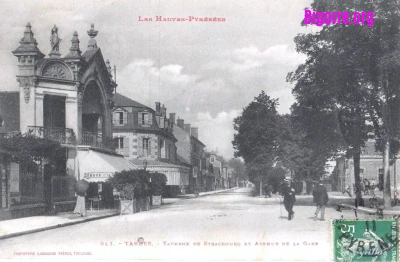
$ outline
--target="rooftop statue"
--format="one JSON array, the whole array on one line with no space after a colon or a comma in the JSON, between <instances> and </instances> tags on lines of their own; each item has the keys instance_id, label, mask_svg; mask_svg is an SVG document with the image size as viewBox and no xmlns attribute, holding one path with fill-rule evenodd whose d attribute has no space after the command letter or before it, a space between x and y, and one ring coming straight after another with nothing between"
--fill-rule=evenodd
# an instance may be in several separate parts
<instances>
[{"instance_id":1,"label":"rooftop statue","mask_svg":"<svg viewBox=\"0 0 400 262\"><path fill-rule=\"evenodd\" d=\"M51 35L50 40L52 51L51 49L50 55L58 55L59 57L59 46L62 39L61 40L58 36L58 29L55 24L51 31Z\"/></svg>"}]
</instances>

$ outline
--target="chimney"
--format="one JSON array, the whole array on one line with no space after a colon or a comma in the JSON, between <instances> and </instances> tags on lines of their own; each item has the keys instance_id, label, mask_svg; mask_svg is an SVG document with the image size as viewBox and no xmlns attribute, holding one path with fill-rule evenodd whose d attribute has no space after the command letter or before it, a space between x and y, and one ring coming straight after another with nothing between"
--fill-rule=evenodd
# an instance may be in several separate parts
<instances>
[{"instance_id":1,"label":"chimney","mask_svg":"<svg viewBox=\"0 0 400 262\"><path fill-rule=\"evenodd\" d=\"M191 135L198 139L198 127L192 127L191 130Z\"/></svg>"},{"instance_id":2,"label":"chimney","mask_svg":"<svg viewBox=\"0 0 400 262\"><path fill-rule=\"evenodd\" d=\"M167 110L163 104L160 111L162 116L163 115L165 118L166 116L166 110Z\"/></svg>"},{"instance_id":3,"label":"chimney","mask_svg":"<svg viewBox=\"0 0 400 262\"><path fill-rule=\"evenodd\" d=\"M190 134L191 128L191 124L184 124L184 130L189 134Z\"/></svg>"},{"instance_id":4,"label":"chimney","mask_svg":"<svg viewBox=\"0 0 400 262\"><path fill-rule=\"evenodd\" d=\"M170 112L169 117L171 124L175 125L175 115L177 114L173 113L171 113Z\"/></svg>"},{"instance_id":5,"label":"chimney","mask_svg":"<svg viewBox=\"0 0 400 262\"><path fill-rule=\"evenodd\" d=\"M177 122L177 124L180 128L184 129L184 119L179 119L179 117L178 117Z\"/></svg>"},{"instance_id":6,"label":"chimney","mask_svg":"<svg viewBox=\"0 0 400 262\"><path fill-rule=\"evenodd\" d=\"M159 102L155 102L156 107L154 108L156 108L156 112L160 112L160 107L161 103Z\"/></svg>"}]
</instances>

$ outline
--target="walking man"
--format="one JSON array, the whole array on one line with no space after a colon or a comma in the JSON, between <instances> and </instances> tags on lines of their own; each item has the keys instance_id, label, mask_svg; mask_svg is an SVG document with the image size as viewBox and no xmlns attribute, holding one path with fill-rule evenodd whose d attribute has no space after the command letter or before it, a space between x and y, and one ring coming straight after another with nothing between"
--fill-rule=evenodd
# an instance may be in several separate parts
<instances>
[{"instance_id":1,"label":"walking man","mask_svg":"<svg viewBox=\"0 0 400 262\"><path fill-rule=\"evenodd\" d=\"M328 202L329 198L327 193L327 189L325 187L322 182L322 180L321 179L314 189L313 194L313 199L317 206L317 208L315 212L314 220L317 220L318 214L320 211L321 213L321 221L324 221L324 216L325 208Z\"/></svg>"},{"instance_id":2,"label":"walking man","mask_svg":"<svg viewBox=\"0 0 400 262\"><path fill-rule=\"evenodd\" d=\"M294 216L293 207L296 199L295 198L295 190L292 188L291 183L291 178L287 177L288 178L285 178L283 185L282 183L281 193L284 197L284 198L283 202L286 210L287 210L288 214L288 220L290 220L295 217Z\"/></svg>"}]
</instances>

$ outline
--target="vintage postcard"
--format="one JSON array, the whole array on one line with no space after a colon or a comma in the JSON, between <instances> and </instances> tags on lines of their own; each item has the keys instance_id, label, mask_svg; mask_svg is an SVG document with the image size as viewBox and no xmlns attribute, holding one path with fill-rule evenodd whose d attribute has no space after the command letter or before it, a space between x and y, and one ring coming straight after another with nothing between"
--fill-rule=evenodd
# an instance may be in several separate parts
<instances>
[{"instance_id":1,"label":"vintage postcard","mask_svg":"<svg viewBox=\"0 0 400 262\"><path fill-rule=\"evenodd\" d=\"M399 261L399 228L400 206L398 195L400 177L398 158L400 130L400 44L400 5L399 1L357 0L196 0L0 0L0 261L16 260L77 261L95 260L228 261Z\"/></svg>"}]
</instances>

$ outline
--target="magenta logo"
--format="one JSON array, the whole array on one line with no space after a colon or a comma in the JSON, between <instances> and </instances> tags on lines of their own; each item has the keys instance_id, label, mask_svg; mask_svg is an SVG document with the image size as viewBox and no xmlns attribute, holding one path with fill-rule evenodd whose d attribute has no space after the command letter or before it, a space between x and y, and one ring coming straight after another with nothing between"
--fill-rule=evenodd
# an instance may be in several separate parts
<instances>
[{"instance_id":1,"label":"magenta logo","mask_svg":"<svg viewBox=\"0 0 400 262\"><path fill-rule=\"evenodd\" d=\"M352 16L349 12L316 12L314 8L313 10L305 10L304 17L304 24L316 24L317 26L321 26L324 24L330 25L328 24L354 24L359 25L357 24L365 25L371 27L374 23L374 12L353 12Z\"/></svg>"}]
</instances>

